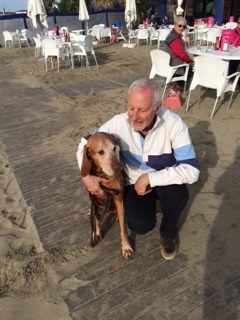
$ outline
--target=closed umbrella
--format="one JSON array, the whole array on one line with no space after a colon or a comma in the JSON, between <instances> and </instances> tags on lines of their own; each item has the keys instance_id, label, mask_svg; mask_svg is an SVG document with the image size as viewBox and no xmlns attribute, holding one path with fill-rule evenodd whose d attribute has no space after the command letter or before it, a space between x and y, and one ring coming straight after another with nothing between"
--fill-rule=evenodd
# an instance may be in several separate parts
<instances>
[{"instance_id":1,"label":"closed umbrella","mask_svg":"<svg viewBox=\"0 0 240 320\"><path fill-rule=\"evenodd\" d=\"M39 24L41 28L46 27L44 28L48 28L48 24L46 18L47 16L45 8L42 0L28 0L27 15L32 19L33 27L33 28L37 28Z\"/></svg>"},{"instance_id":2,"label":"closed umbrella","mask_svg":"<svg viewBox=\"0 0 240 320\"><path fill-rule=\"evenodd\" d=\"M86 0L79 0L79 20L82 21L86 21L86 32L88 29L88 25L87 20L89 20L89 16L85 1Z\"/></svg>"},{"instance_id":3,"label":"closed umbrella","mask_svg":"<svg viewBox=\"0 0 240 320\"><path fill-rule=\"evenodd\" d=\"M132 22L136 21L137 17L136 7L136 3L135 0L126 0L125 15L125 20L127 24L127 28L130 28Z\"/></svg>"},{"instance_id":4,"label":"closed umbrella","mask_svg":"<svg viewBox=\"0 0 240 320\"><path fill-rule=\"evenodd\" d=\"M183 2L183 0L179 0L177 1L178 5L176 11L176 15L182 15L182 14L184 11L182 7L181 6Z\"/></svg>"}]
</instances>

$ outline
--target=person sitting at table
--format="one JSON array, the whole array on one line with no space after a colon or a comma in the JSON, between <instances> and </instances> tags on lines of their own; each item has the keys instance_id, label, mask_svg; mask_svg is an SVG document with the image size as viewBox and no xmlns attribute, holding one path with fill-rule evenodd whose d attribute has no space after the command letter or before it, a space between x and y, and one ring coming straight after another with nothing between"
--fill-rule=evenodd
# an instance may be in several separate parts
<instances>
[{"instance_id":1,"label":"person sitting at table","mask_svg":"<svg viewBox=\"0 0 240 320\"><path fill-rule=\"evenodd\" d=\"M240 45L240 18L238 18L237 23L237 27L234 29L232 31L234 35L235 40L234 45L234 47L239 47ZM238 60L231 60L229 63L229 68L228 73L229 75L236 72L238 68L240 61ZM240 84L240 79L238 82L239 86Z\"/></svg>"},{"instance_id":2,"label":"person sitting at table","mask_svg":"<svg viewBox=\"0 0 240 320\"><path fill-rule=\"evenodd\" d=\"M162 20L162 24L163 28L165 26L166 28L169 24L169 19L168 15L165 15L163 19Z\"/></svg>"},{"instance_id":3,"label":"person sitting at table","mask_svg":"<svg viewBox=\"0 0 240 320\"><path fill-rule=\"evenodd\" d=\"M193 61L185 49L185 45L182 36L183 30L187 28L187 22L185 18L181 17L177 17L174 22L174 26L172 30L167 37L165 41L161 46L161 50L162 50L170 54L171 59L170 60L170 66L176 66L185 63L187 63L191 65L189 69L188 75L187 82L192 78L193 72L192 67ZM177 81L174 85L170 92L171 93L181 93L184 87L184 81ZM176 70L175 75L183 75L185 71L185 67L183 67Z\"/></svg>"},{"instance_id":4,"label":"person sitting at table","mask_svg":"<svg viewBox=\"0 0 240 320\"><path fill-rule=\"evenodd\" d=\"M153 14L152 14L149 21L149 24L155 28L156 30L158 27L158 21L155 15Z\"/></svg>"}]
</instances>

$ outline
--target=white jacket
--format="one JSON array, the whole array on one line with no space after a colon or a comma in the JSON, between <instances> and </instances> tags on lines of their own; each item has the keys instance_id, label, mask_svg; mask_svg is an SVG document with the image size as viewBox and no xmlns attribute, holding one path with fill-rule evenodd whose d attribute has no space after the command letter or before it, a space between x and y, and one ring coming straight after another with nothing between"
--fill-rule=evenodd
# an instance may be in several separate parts
<instances>
[{"instance_id":1,"label":"white jacket","mask_svg":"<svg viewBox=\"0 0 240 320\"><path fill-rule=\"evenodd\" d=\"M197 181L199 174L199 167L187 128L179 116L165 108L161 107L155 123L153 127L143 139L139 132L132 128L129 122L127 113L117 115L100 127L98 131L106 132L112 134L115 138L120 147L120 159L124 173L125 185L134 184L140 175L144 173L148 173L151 187L159 186L163 186L175 184L191 184ZM81 168L83 151L84 146L87 142L87 136L81 139L81 141L78 147L77 156L79 168Z\"/></svg>"}]
</instances>

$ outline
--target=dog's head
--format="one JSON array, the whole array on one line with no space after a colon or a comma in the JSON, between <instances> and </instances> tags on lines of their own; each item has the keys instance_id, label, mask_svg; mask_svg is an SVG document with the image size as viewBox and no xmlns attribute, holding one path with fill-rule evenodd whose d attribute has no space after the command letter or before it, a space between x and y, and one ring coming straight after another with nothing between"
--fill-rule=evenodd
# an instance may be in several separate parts
<instances>
[{"instance_id":1,"label":"dog's head","mask_svg":"<svg viewBox=\"0 0 240 320\"><path fill-rule=\"evenodd\" d=\"M116 149L117 145L115 140L113 136L107 133L101 132L97 132L99 133L94 134L89 138L87 143L84 148L82 165L81 168L81 175L84 177L91 173L91 174L96 175L105 175L109 177L113 176L120 171L121 167L116 154Z\"/></svg>"}]
</instances>

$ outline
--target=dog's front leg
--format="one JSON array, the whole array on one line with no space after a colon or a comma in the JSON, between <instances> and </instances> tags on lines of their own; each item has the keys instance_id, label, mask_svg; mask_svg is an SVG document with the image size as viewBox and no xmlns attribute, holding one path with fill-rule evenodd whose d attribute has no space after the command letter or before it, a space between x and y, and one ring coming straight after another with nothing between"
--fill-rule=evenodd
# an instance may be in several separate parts
<instances>
[{"instance_id":1,"label":"dog's front leg","mask_svg":"<svg viewBox=\"0 0 240 320\"><path fill-rule=\"evenodd\" d=\"M92 247L96 246L97 244L101 242L102 238L101 225L99 219L99 214L97 205L95 203L94 198L91 194L90 196L91 202L91 239L90 243Z\"/></svg>"},{"instance_id":2,"label":"dog's front leg","mask_svg":"<svg viewBox=\"0 0 240 320\"><path fill-rule=\"evenodd\" d=\"M118 217L120 230L121 243L122 251L122 255L125 259L129 260L132 259L133 254L133 250L129 242L127 231L126 223L125 219L125 215L123 205L123 201L121 200L122 196L120 195L116 195L115 197L114 195L114 200Z\"/></svg>"}]
</instances>

